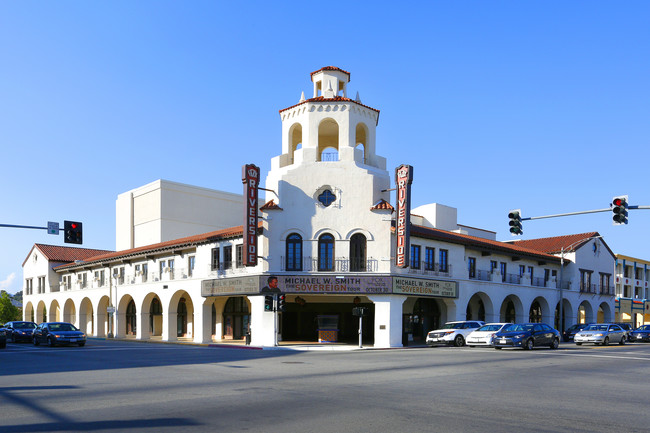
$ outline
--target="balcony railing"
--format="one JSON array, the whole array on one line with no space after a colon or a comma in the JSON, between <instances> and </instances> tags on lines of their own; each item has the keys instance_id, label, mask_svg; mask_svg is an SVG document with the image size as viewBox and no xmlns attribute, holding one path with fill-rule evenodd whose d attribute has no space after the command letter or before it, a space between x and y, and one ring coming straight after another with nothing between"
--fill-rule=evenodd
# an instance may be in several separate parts
<instances>
[{"instance_id":1,"label":"balcony railing","mask_svg":"<svg viewBox=\"0 0 650 433\"><path fill-rule=\"evenodd\" d=\"M412 263L408 270L409 273L416 274L434 276L438 276L451 277L452 273L451 265L442 266L438 263L433 264L424 261L419 263L417 267L414 267Z\"/></svg>"},{"instance_id":2,"label":"balcony railing","mask_svg":"<svg viewBox=\"0 0 650 433\"><path fill-rule=\"evenodd\" d=\"M293 267L287 267L286 257L281 256L281 271L292 272L292 271L301 272L376 272L379 268L379 261L371 257L366 259L348 258L336 258L332 260L324 261L319 262L319 258L310 256L302 258L301 269L297 266Z\"/></svg>"}]
</instances>

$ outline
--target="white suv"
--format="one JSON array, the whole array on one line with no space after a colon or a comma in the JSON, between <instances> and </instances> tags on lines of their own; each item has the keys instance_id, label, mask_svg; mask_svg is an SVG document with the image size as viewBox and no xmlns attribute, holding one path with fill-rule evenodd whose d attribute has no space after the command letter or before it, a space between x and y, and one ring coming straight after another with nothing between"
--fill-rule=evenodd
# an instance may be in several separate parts
<instances>
[{"instance_id":1,"label":"white suv","mask_svg":"<svg viewBox=\"0 0 650 433\"><path fill-rule=\"evenodd\" d=\"M482 321L458 321L456 322L448 322L440 328L429 332L426 338L426 344L432 347L439 345L453 345L457 347L465 345L465 340L468 334L486 323Z\"/></svg>"}]
</instances>

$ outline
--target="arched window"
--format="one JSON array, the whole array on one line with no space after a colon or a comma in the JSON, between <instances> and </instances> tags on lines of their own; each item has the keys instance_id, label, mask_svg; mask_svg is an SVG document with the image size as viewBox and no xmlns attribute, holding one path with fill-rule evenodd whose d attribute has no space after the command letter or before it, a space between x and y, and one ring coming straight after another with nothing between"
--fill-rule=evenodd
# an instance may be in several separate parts
<instances>
[{"instance_id":1,"label":"arched window","mask_svg":"<svg viewBox=\"0 0 650 433\"><path fill-rule=\"evenodd\" d=\"M362 233L358 233L353 235L350 239L350 271L355 272L362 272L366 271L366 238Z\"/></svg>"},{"instance_id":2,"label":"arched window","mask_svg":"<svg viewBox=\"0 0 650 433\"><path fill-rule=\"evenodd\" d=\"M302 240L301 236L295 233L293 233L287 237L286 244L286 271L302 271Z\"/></svg>"},{"instance_id":3,"label":"arched window","mask_svg":"<svg viewBox=\"0 0 650 433\"><path fill-rule=\"evenodd\" d=\"M324 234L319 237L318 244L318 271L334 271L334 237L330 234Z\"/></svg>"}]
</instances>

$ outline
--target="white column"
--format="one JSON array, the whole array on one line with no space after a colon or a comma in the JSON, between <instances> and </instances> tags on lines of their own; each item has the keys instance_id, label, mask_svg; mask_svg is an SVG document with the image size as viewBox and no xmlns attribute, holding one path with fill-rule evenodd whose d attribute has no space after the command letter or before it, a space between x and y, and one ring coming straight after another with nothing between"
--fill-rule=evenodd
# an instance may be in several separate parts
<instances>
[{"instance_id":1,"label":"white column","mask_svg":"<svg viewBox=\"0 0 650 433\"><path fill-rule=\"evenodd\" d=\"M274 334L275 326L274 322L276 313L268 312L264 312L264 296L256 295L258 296L247 296L251 304L251 321L250 325L251 329L251 345L256 346L261 346L272 347L275 343L275 338Z\"/></svg>"},{"instance_id":2,"label":"white column","mask_svg":"<svg viewBox=\"0 0 650 433\"><path fill-rule=\"evenodd\" d=\"M212 311L212 302L206 300L201 304L194 311L193 341L196 343L212 343L211 334L211 325L212 319L211 315Z\"/></svg>"},{"instance_id":3,"label":"white column","mask_svg":"<svg viewBox=\"0 0 650 433\"><path fill-rule=\"evenodd\" d=\"M367 296L375 304L374 343L374 348L402 347L402 320L403 310L402 306L407 297L403 295L384 295L380 296Z\"/></svg>"}]
</instances>

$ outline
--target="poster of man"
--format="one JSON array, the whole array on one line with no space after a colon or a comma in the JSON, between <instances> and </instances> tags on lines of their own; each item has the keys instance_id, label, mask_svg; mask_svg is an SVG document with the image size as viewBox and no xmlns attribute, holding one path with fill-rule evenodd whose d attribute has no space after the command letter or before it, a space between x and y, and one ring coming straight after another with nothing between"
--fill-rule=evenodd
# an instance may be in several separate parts
<instances>
[{"instance_id":1,"label":"poster of man","mask_svg":"<svg viewBox=\"0 0 650 433\"><path fill-rule=\"evenodd\" d=\"M266 294L270 293L274 294L278 294L282 292L278 286L278 277L276 276L269 276L267 280L267 284L266 286L262 288L261 293Z\"/></svg>"}]
</instances>

